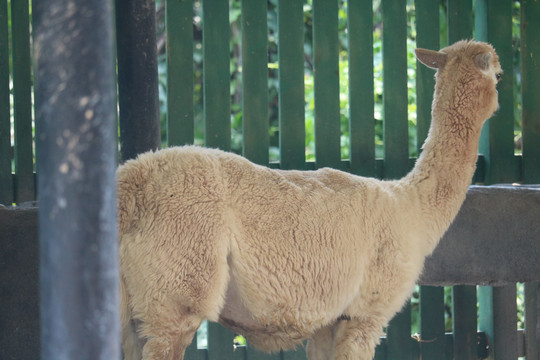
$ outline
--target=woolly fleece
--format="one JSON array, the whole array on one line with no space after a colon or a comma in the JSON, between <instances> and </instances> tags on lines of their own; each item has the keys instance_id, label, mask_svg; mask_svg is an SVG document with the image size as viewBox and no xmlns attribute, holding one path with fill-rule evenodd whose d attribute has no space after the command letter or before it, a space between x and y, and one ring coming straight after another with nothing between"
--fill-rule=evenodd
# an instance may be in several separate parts
<instances>
[{"instance_id":1,"label":"woolly fleece","mask_svg":"<svg viewBox=\"0 0 540 360\"><path fill-rule=\"evenodd\" d=\"M240 156L218 150L192 146L178 147L143 154L121 166L117 171L120 243L123 343L125 360L180 360L202 320L218 321L227 327L246 336L250 344L267 351L293 348L308 338L308 359L372 359L382 329L407 300L423 266L424 258L431 253L459 210L475 169L480 131L483 123L498 108L496 86L501 71L497 56L490 44L462 41L439 51L417 49L418 60L437 70L431 129L415 168L402 180L384 181L356 176L328 168L311 171L281 171L256 165Z\"/></svg>"}]
</instances>

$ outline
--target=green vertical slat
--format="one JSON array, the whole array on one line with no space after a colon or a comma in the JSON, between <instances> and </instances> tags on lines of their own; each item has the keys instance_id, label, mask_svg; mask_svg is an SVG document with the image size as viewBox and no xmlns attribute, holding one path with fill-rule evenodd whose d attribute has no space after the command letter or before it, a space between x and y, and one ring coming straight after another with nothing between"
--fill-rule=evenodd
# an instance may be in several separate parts
<instances>
[{"instance_id":1,"label":"green vertical slat","mask_svg":"<svg viewBox=\"0 0 540 360\"><path fill-rule=\"evenodd\" d=\"M453 302L452 311L454 341L453 351L455 359L466 360L477 360L477 298L475 286L460 286L453 286Z\"/></svg>"},{"instance_id":2,"label":"green vertical slat","mask_svg":"<svg viewBox=\"0 0 540 360\"><path fill-rule=\"evenodd\" d=\"M387 359L412 360L411 330L411 306L409 301L404 307L390 322L387 331Z\"/></svg>"},{"instance_id":3,"label":"green vertical slat","mask_svg":"<svg viewBox=\"0 0 540 360\"><path fill-rule=\"evenodd\" d=\"M384 176L390 179L403 177L409 169L408 160L408 117L407 72L407 49L406 45L407 27L406 2L402 1L397 2L386 0L382 2L382 17L384 26L383 37L383 96L384 118L384 149L385 153L384 168Z\"/></svg>"},{"instance_id":4,"label":"green vertical slat","mask_svg":"<svg viewBox=\"0 0 540 360\"><path fill-rule=\"evenodd\" d=\"M230 360L241 359L242 352L234 352L233 341L235 334L229 330L216 323L208 322L208 360L221 360L225 359Z\"/></svg>"},{"instance_id":5,"label":"green vertical slat","mask_svg":"<svg viewBox=\"0 0 540 360\"><path fill-rule=\"evenodd\" d=\"M433 360L444 359L446 352L445 328L444 319L444 288L440 287L420 286L420 334L423 341L421 345L421 355L423 360ZM427 136L431 121L431 106L435 84L434 71L421 64L417 61L416 73L417 95L417 146L419 153L423 143ZM417 33L416 44L418 48L424 48L438 50L440 41L439 30L439 2L428 0L415 0L416 14L416 29Z\"/></svg>"},{"instance_id":6,"label":"green vertical slat","mask_svg":"<svg viewBox=\"0 0 540 360\"><path fill-rule=\"evenodd\" d=\"M279 0L278 5L278 45L279 67L279 125L280 161L282 169L302 169L305 165L305 118L304 95L304 36L303 13L303 0Z\"/></svg>"},{"instance_id":7,"label":"green vertical slat","mask_svg":"<svg viewBox=\"0 0 540 360\"><path fill-rule=\"evenodd\" d=\"M13 204L13 190L11 156L10 111L9 76L9 49L8 15L7 0L0 0L0 204L9 205Z\"/></svg>"},{"instance_id":8,"label":"green vertical slat","mask_svg":"<svg viewBox=\"0 0 540 360\"><path fill-rule=\"evenodd\" d=\"M417 145L419 152L423 143L427 136L431 121L431 107L435 85L434 70L427 67L417 61L416 70L417 111ZM438 2L430 0L415 0L416 16L416 30L417 34L416 41L417 48L424 48L434 50L439 50L440 45L439 26L439 6Z\"/></svg>"},{"instance_id":9,"label":"green vertical slat","mask_svg":"<svg viewBox=\"0 0 540 360\"><path fill-rule=\"evenodd\" d=\"M313 0L313 31L314 75L315 119L315 151L317 167L331 166L338 167L341 161L340 138L340 114L339 91L339 61L338 55L339 51L338 34L338 0Z\"/></svg>"},{"instance_id":10,"label":"green vertical slat","mask_svg":"<svg viewBox=\"0 0 540 360\"><path fill-rule=\"evenodd\" d=\"M522 136L523 144L522 167L523 183L532 184L540 182L540 103L537 98L540 91L540 43L537 38L540 31L540 2L529 0L521 0L521 54L522 76ZM540 350L538 342L539 321L538 306L540 286L538 282L525 283L525 321L526 349L527 359L540 359Z\"/></svg>"},{"instance_id":11,"label":"green vertical slat","mask_svg":"<svg viewBox=\"0 0 540 360\"><path fill-rule=\"evenodd\" d=\"M502 79L497 86L500 106L494 116L487 121L482 131L480 142L480 152L484 154L485 162L485 183L511 182L520 180L513 177L516 172L514 168L514 125L513 117L514 113L513 94L513 59L512 36L512 0L504 0L493 2L485 0L477 0L475 4L475 36L478 40L490 42L496 48L504 74Z\"/></svg>"},{"instance_id":12,"label":"green vertical slat","mask_svg":"<svg viewBox=\"0 0 540 360\"><path fill-rule=\"evenodd\" d=\"M516 290L516 285L511 285L503 287L495 287L481 286L478 291L479 305L479 330L486 332L490 343L489 360L500 360L517 359L518 355L516 322L517 322Z\"/></svg>"},{"instance_id":13,"label":"green vertical slat","mask_svg":"<svg viewBox=\"0 0 540 360\"><path fill-rule=\"evenodd\" d=\"M209 353L207 348L202 348L204 349L199 349L195 358L195 359L204 360L208 360L209 358ZM184 359L187 360L191 360L188 358Z\"/></svg>"},{"instance_id":14,"label":"green vertical slat","mask_svg":"<svg viewBox=\"0 0 540 360\"><path fill-rule=\"evenodd\" d=\"M525 330L526 358L535 360L540 358L540 351L537 338L539 313L538 304L538 295L540 288L540 283L536 282L525 283Z\"/></svg>"},{"instance_id":15,"label":"green vertical slat","mask_svg":"<svg viewBox=\"0 0 540 360\"><path fill-rule=\"evenodd\" d=\"M399 178L405 175L409 169L408 160L408 128L407 69L407 55L406 42L407 26L406 5L404 1L397 2L386 0L382 0L382 18L384 27L383 36L383 97L384 119L384 147L385 151L384 168L384 177L389 178ZM388 342L387 347L387 359L411 359L412 355L410 343L411 327L411 307L409 302L391 321L387 331Z\"/></svg>"},{"instance_id":16,"label":"green vertical slat","mask_svg":"<svg viewBox=\"0 0 540 360\"><path fill-rule=\"evenodd\" d=\"M365 176L375 176L375 146L374 139L375 135L374 122L373 53L373 5L371 0L364 0L360 1L350 1L347 6L348 26L349 86L349 100L350 156L351 172L357 174Z\"/></svg>"},{"instance_id":17,"label":"green vertical slat","mask_svg":"<svg viewBox=\"0 0 540 360\"><path fill-rule=\"evenodd\" d=\"M184 360L202 360L201 355L200 357L201 353L198 349L197 346L197 333L193 338L192 342L187 348L184 355Z\"/></svg>"},{"instance_id":18,"label":"green vertical slat","mask_svg":"<svg viewBox=\"0 0 540 360\"><path fill-rule=\"evenodd\" d=\"M454 339L453 346L454 358L468 360L477 358L477 351L476 347L477 337L477 315L476 300L477 298L475 286L453 286L453 329ZM460 40L473 38L473 23L472 0L447 0L448 36L448 43L452 44Z\"/></svg>"},{"instance_id":19,"label":"green vertical slat","mask_svg":"<svg viewBox=\"0 0 540 360\"><path fill-rule=\"evenodd\" d=\"M445 335L445 348L446 350L445 357L441 358L444 360L454 360L453 347L453 334L447 334L449 335Z\"/></svg>"},{"instance_id":20,"label":"green vertical slat","mask_svg":"<svg viewBox=\"0 0 540 360\"><path fill-rule=\"evenodd\" d=\"M450 45L459 40L471 39L473 35L473 13L472 0L447 0L448 22L448 44Z\"/></svg>"},{"instance_id":21,"label":"green vertical slat","mask_svg":"<svg viewBox=\"0 0 540 360\"><path fill-rule=\"evenodd\" d=\"M488 37L488 22L487 15L488 17L487 1L483 0L478 0L480 1L475 1L474 8L476 14L476 19L474 25L474 33L476 40L481 41L487 41Z\"/></svg>"},{"instance_id":22,"label":"green vertical slat","mask_svg":"<svg viewBox=\"0 0 540 360\"><path fill-rule=\"evenodd\" d=\"M283 352L282 355L282 359L285 360L305 360L307 357L305 350L305 346L299 346L295 351L291 351Z\"/></svg>"},{"instance_id":23,"label":"green vertical slat","mask_svg":"<svg viewBox=\"0 0 540 360\"><path fill-rule=\"evenodd\" d=\"M203 18L203 74L205 133L205 146L216 147L226 150L230 150L231 140L230 109L230 84L229 61L229 36L230 32L229 19L229 7L227 1L219 0L202 0Z\"/></svg>"},{"instance_id":24,"label":"green vertical slat","mask_svg":"<svg viewBox=\"0 0 540 360\"><path fill-rule=\"evenodd\" d=\"M374 359L375 360L387 360L387 348L386 339L383 339L376 348Z\"/></svg>"},{"instance_id":25,"label":"green vertical slat","mask_svg":"<svg viewBox=\"0 0 540 360\"><path fill-rule=\"evenodd\" d=\"M243 155L254 162L263 165L267 165L269 161L269 130L268 107L268 61L267 6L267 0L242 0L242 77L243 99L242 105L243 111Z\"/></svg>"},{"instance_id":26,"label":"green vertical slat","mask_svg":"<svg viewBox=\"0 0 540 360\"><path fill-rule=\"evenodd\" d=\"M482 131L480 143L480 152L484 154L485 162L485 183L508 182L519 180L512 177L514 172L513 115L513 60L512 37L512 0L489 2L485 0L477 0L475 4L476 38L483 41L488 41L494 45L499 56L499 60L505 73L498 85L499 101L500 107L494 116L487 121ZM480 287L478 292L479 304L479 329L487 333L490 343L490 359L517 359L516 304L515 298L516 294L515 285L500 288Z\"/></svg>"},{"instance_id":27,"label":"green vertical slat","mask_svg":"<svg viewBox=\"0 0 540 360\"><path fill-rule=\"evenodd\" d=\"M33 157L32 122L31 77L30 47L29 18L29 4L28 0L11 1L12 42L13 60L13 91L14 107L15 129L15 160L16 188L15 201L19 203L26 201L30 201L34 199Z\"/></svg>"},{"instance_id":28,"label":"green vertical slat","mask_svg":"<svg viewBox=\"0 0 540 360\"><path fill-rule=\"evenodd\" d=\"M166 1L167 61L167 141L169 146L192 144L194 140L193 97L193 4L192 0Z\"/></svg>"},{"instance_id":29,"label":"green vertical slat","mask_svg":"<svg viewBox=\"0 0 540 360\"><path fill-rule=\"evenodd\" d=\"M522 74L522 126L523 154L522 158L523 178L523 183L540 183L540 101L537 100L540 93L540 41L537 40L540 33L540 2L529 0L521 0L521 52Z\"/></svg>"},{"instance_id":30,"label":"green vertical slat","mask_svg":"<svg viewBox=\"0 0 540 360\"><path fill-rule=\"evenodd\" d=\"M420 333L422 341L421 348L421 356L422 360L439 360L445 358L445 330L444 313L445 309L444 298L444 287L421 286L420 289Z\"/></svg>"}]
</instances>

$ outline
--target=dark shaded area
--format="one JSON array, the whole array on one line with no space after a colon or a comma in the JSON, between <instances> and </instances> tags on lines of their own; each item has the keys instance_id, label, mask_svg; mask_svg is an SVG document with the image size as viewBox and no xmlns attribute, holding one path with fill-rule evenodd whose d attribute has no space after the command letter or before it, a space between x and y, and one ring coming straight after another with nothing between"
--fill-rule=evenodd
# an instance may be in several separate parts
<instances>
[{"instance_id":1,"label":"dark shaded area","mask_svg":"<svg viewBox=\"0 0 540 360\"><path fill-rule=\"evenodd\" d=\"M157 52L156 41L155 0L146 1L116 0L116 31L118 71L118 86L120 117L120 132L121 154L122 161L134 158L141 153L159 148L161 143L159 112L158 87Z\"/></svg>"},{"instance_id":2,"label":"dark shaded area","mask_svg":"<svg viewBox=\"0 0 540 360\"><path fill-rule=\"evenodd\" d=\"M39 360L40 350L39 283L38 261L39 257L38 234L38 211L36 207L11 209L0 207L0 260L0 359L5 360Z\"/></svg>"}]
</instances>

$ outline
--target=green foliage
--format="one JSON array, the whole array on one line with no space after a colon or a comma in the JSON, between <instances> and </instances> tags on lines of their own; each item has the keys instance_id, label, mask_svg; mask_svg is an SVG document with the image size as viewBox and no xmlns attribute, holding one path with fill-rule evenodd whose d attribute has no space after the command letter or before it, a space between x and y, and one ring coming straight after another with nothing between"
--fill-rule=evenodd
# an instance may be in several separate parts
<instances>
[{"instance_id":1,"label":"green foliage","mask_svg":"<svg viewBox=\"0 0 540 360\"><path fill-rule=\"evenodd\" d=\"M242 145L241 42L241 2L237 0L230 0L229 16L231 39L230 45L231 103L231 150L240 154ZM278 27L277 20L277 0L268 0L268 76L270 147L271 161L277 161L279 156L278 123L278 61L277 38ZM306 158L309 162L314 160L314 97L312 25L312 0L307 0L304 5L304 25L305 37L304 45L305 61L305 116L306 136L305 140ZM338 28L340 50L339 56L340 106L340 118L342 159L349 158L349 119L348 74L347 1L340 0ZM373 49L374 71L374 103L375 149L376 157L382 158L384 151L383 124L382 69L382 29L381 0L373 2L374 23L373 27L374 45ZM415 73L416 61L414 55L416 33L415 29L414 0L407 0L408 34L407 40L409 156L417 156L416 131L416 94ZM201 145L204 141L202 77L202 8L200 0L194 0L194 85L195 142ZM159 62L162 135L164 146L166 141L166 64L165 47L161 46ZM164 43L164 16L165 0L156 0L158 23L158 44ZM441 5L441 18L445 18L445 9ZM443 21L441 26L445 27L447 22Z\"/></svg>"}]
</instances>

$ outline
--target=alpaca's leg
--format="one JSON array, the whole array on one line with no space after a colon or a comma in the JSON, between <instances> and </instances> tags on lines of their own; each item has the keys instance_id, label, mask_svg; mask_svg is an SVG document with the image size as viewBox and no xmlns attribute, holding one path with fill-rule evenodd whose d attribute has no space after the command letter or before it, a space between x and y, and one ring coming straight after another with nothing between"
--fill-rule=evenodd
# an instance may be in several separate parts
<instances>
[{"instance_id":1,"label":"alpaca's leg","mask_svg":"<svg viewBox=\"0 0 540 360\"><path fill-rule=\"evenodd\" d=\"M383 322L377 319L371 318L365 318L361 319L353 318L353 319L341 322L335 338L335 353L333 359L336 360L355 359L362 360L372 360L374 356L376 344L377 346L382 330Z\"/></svg>"},{"instance_id":2,"label":"alpaca's leg","mask_svg":"<svg viewBox=\"0 0 540 360\"><path fill-rule=\"evenodd\" d=\"M121 299L121 315L122 337L122 342L123 360L142 360L142 351L143 341L138 337L135 320L132 317L132 313L130 309L130 301L126 286L125 280L123 276L120 277Z\"/></svg>"},{"instance_id":3,"label":"alpaca's leg","mask_svg":"<svg viewBox=\"0 0 540 360\"><path fill-rule=\"evenodd\" d=\"M310 360L327 360L332 358L334 352L335 344L335 337L338 327L339 323L325 327L318 330L310 340L309 338L306 349L307 357Z\"/></svg>"},{"instance_id":4,"label":"alpaca's leg","mask_svg":"<svg viewBox=\"0 0 540 360\"><path fill-rule=\"evenodd\" d=\"M140 340L136 332L135 326L132 320L130 320L123 324L122 333L122 340L123 360L142 360L142 348L143 344L141 338Z\"/></svg>"},{"instance_id":5,"label":"alpaca's leg","mask_svg":"<svg viewBox=\"0 0 540 360\"><path fill-rule=\"evenodd\" d=\"M141 332L146 339L142 352L142 360L183 360L186 348L190 345L197 330L202 320L200 316L192 314L186 311L180 312L176 309L172 311L164 311L160 314L149 319L141 325Z\"/></svg>"},{"instance_id":6,"label":"alpaca's leg","mask_svg":"<svg viewBox=\"0 0 540 360\"><path fill-rule=\"evenodd\" d=\"M131 313L137 324L137 334L144 342L142 360L177 360L182 357L185 349L191 342L194 334L203 319L217 320L222 309L229 280L227 232L215 222L197 227L193 216L183 216L181 227L165 216L155 220L154 227L160 231L124 235L120 246L122 272L125 279L126 294L128 292ZM193 206L191 212L202 213ZM211 213L211 209L204 209L206 215Z\"/></svg>"},{"instance_id":7,"label":"alpaca's leg","mask_svg":"<svg viewBox=\"0 0 540 360\"><path fill-rule=\"evenodd\" d=\"M190 269L182 271L172 271L165 276L172 280L161 287L159 281L145 284L147 288L132 295L134 306L134 316L139 321L138 328L138 335L146 340L143 349L142 360L182 360L185 349L191 344L194 335L203 319L216 320L222 308L228 281L228 272L226 260L222 261L207 262L208 267L200 269ZM173 263L166 268L173 269Z\"/></svg>"},{"instance_id":8,"label":"alpaca's leg","mask_svg":"<svg viewBox=\"0 0 540 360\"><path fill-rule=\"evenodd\" d=\"M195 334L202 321L207 318L214 319L221 309L228 281L228 273L223 265L220 270L213 273L202 271L198 273L184 273L182 277L178 274L169 274L169 278L183 278L182 283L176 286L170 286L164 289L154 286L147 291L137 295L141 300L135 310L136 318L140 321L139 328L139 335L146 340L143 349L142 360L182 360L186 348L190 345ZM200 279L202 273L206 281ZM144 302L149 296L151 301ZM224 272L225 276L218 276Z\"/></svg>"}]
</instances>

